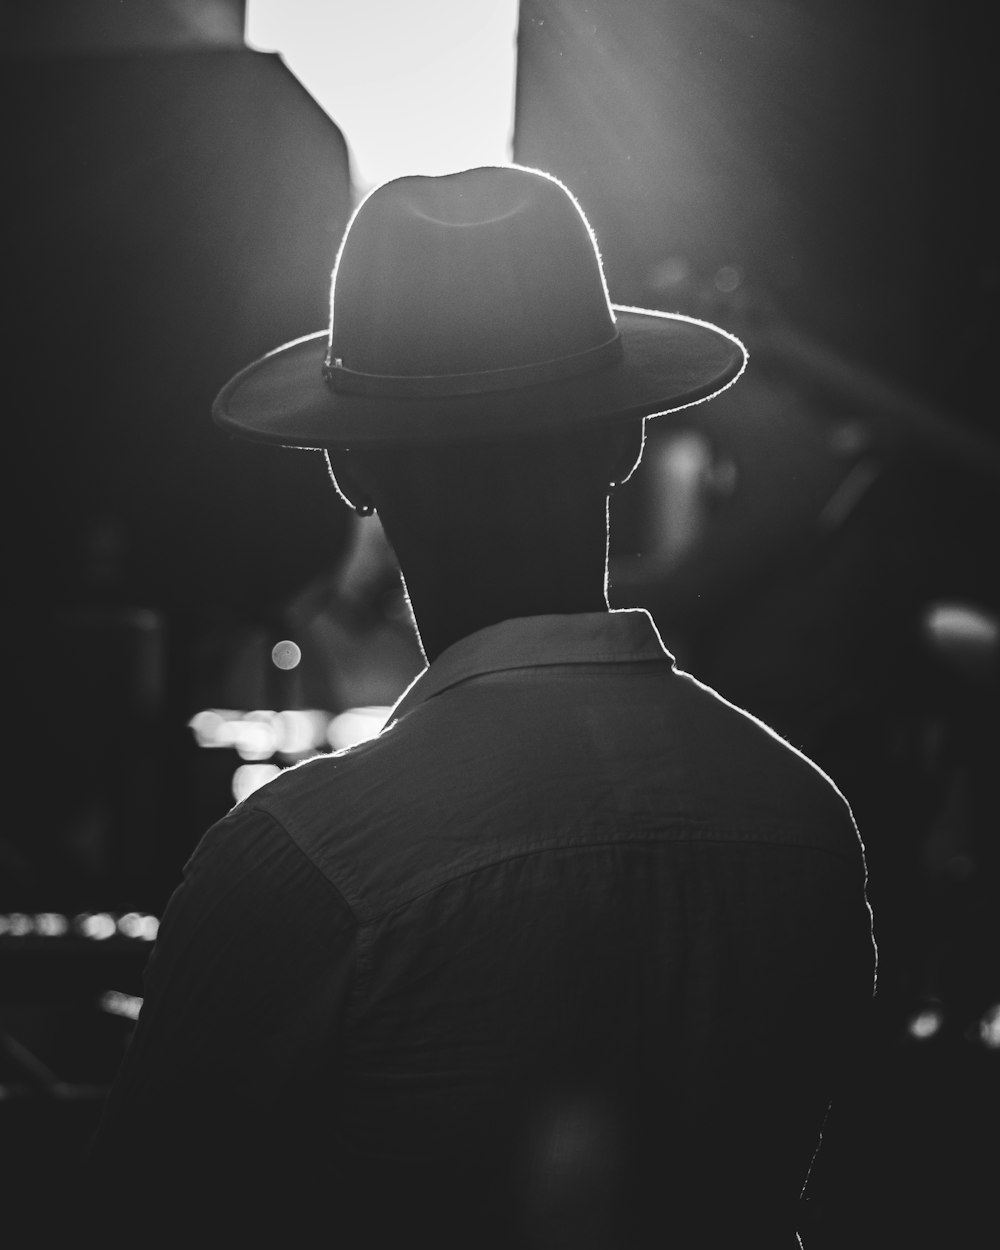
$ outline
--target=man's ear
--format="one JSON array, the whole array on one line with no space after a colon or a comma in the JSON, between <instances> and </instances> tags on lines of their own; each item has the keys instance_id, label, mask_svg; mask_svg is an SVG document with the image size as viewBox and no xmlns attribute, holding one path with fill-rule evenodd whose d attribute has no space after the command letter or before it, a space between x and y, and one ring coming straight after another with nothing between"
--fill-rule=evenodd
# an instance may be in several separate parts
<instances>
[{"instance_id":1,"label":"man's ear","mask_svg":"<svg viewBox=\"0 0 1000 1250\"><path fill-rule=\"evenodd\" d=\"M369 492L362 486L355 473L350 452L339 449L326 448L324 452L331 480L338 494L347 507L362 515L368 515L374 509Z\"/></svg>"},{"instance_id":2,"label":"man's ear","mask_svg":"<svg viewBox=\"0 0 1000 1250\"><path fill-rule=\"evenodd\" d=\"M613 485L621 485L629 479L641 461L645 439L645 420L637 420L624 423L616 430L616 445L613 464L613 475L611 480Z\"/></svg>"}]
</instances>

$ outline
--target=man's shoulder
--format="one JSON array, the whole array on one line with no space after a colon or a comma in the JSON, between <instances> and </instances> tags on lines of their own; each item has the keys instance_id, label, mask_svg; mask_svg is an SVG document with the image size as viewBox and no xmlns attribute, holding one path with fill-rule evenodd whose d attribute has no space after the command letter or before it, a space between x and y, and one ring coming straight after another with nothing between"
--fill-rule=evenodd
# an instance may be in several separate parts
<instances>
[{"instance_id":1,"label":"man's shoulder","mask_svg":"<svg viewBox=\"0 0 1000 1250\"><path fill-rule=\"evenodd\" d=\"M742 804L747 818L758 812L762 819L784 828L796 827L837 848L853 853L856 842L856 829L849 801L836 782L815 759L748 710L730 701L717 691L686 673L677 673L689 699L688 742L692 752L710 755L723 793Z\"/></svg>"},{"instance_id":2,"label":"man's shoulder","mask_svg":"<svg viewBox=\"0 0 1000 1250\"><path fill-rule=\"evenodd\" d=\"M246 800L247 819L266 817L312 866L336 888L362 922L379 907L372 893L372 883L385 876L392 861L419 856L419 839L412 836L426 813L427 803L442 788L418 763L389 743L390 734L342 750L312 758L287 768Z\"/></svg>"}]
</instances>

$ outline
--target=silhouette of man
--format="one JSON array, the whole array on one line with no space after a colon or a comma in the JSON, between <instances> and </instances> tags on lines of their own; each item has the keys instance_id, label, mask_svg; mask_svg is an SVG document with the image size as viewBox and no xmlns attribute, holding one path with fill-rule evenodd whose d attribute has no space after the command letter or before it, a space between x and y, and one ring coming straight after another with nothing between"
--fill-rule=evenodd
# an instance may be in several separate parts
<instances>
[{"instance_id":1,"label":"silhouette of man","mask_svg":"<svg viewBox=\"0 0 1000 1250\"><path fill-rule=\"evenodd\" d=\"M292 767L241 803L203 836L166 911L146 976L144 1006L91 1151L98 1186L129 1197L148 1234L178 1221L187 1232L320 1236L332 1245L505 1247L794 1246L798 1197L872 995L874 957L862 848L848 805L828 777L765 726L674 666L645 610L608 610L608 494L639 462L645 420L711 397L739 377L746 355L735 338L702 321L610 304L595 242L578 204L556 179L509 165L395 180L373 191L355 213L336 262L330 330L284 346L241 372L219 394L214 418L236 435L325 451L339 494L363 516L376 511L398 559L427 664L372 741Z\"/></svg>"}]
</instances>

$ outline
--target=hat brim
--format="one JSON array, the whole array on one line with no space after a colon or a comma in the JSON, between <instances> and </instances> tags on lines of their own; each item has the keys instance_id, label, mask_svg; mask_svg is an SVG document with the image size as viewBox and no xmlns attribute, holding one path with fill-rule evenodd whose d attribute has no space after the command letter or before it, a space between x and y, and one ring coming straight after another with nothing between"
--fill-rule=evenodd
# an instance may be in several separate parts
<instances>
[{"instance_id":1,"label":"hat brim","mask_svg":"<svg viewBox=\"0 0 1000 1250\"><path fill-rule=\"evenodd\" d=\"M745 368L748 353L738 338L710 323L682 315L613 305L624 351L618 362L581 375L509 390L443 397L390 398L334 392L322 376L328 338L325 330L285 344L241 370L222 388L213 405L212 416L219 427L245 439L304 449L372 447L500 441L557 434L592 425L665 415L712 398L733 383Z\"/></svg>"}]
</instances>

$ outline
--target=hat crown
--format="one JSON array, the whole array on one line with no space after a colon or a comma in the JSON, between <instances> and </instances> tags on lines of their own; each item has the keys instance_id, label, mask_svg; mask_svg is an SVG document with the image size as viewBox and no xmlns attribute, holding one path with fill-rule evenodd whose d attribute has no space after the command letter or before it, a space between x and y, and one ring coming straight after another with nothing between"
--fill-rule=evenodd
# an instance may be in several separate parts
<instances>
[{"instance_id":1,"label":"hat crown","mask_svg":"<svg viewBox=\"0 0 1000 1250\"><path fill-rule=\"evenodd\" d=\"M585 217L569 191L550 175L516 166L482 167L437 177L405 177L380 185L360 205L345 236L333 275L328 363L343 373L336 385L350 391L354 375L376 379L430 379L523 370L594 352L615 339L616 329L596 243Z\"/></svg>"},{"instance_id":2,"label":"hat crown","mask_svg":"<svg viewBox=\"0 0 1000 1250\"><path fill-rule=\"evenodd\" d=\"M718 327L680 314L611 304L594 236L573 195L552 175L517 165L480 167L442 176L398 178L375 189L358 207L342 242L333 277L329 327L279 347L239 371L217 394L212 413L219 426L242 436L297 447L407 447L529 439L662 415L716 396L740 376L748 356L739 339Z\"/></svg>"}]
</instances>

